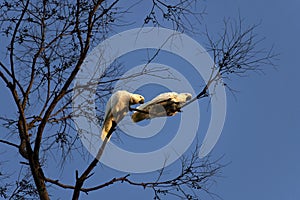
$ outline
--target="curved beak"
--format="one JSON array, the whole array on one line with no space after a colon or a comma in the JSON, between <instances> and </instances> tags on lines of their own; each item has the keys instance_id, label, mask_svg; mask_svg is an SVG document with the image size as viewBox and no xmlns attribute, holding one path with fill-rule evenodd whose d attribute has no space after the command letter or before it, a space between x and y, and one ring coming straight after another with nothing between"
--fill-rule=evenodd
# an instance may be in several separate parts
<instances>
[{"instance_id":1,"label":"curved beak","mask_svg":"<svg viewBox=\"0 0 300 200\"><path fill-rule=\"evenodd\" d=\"M142 100L139 101L139 104L143 104L144 102L143 98Z\"/></svg>"},{"instance_id":2,"label":"curved beak","mask_svg":"<svg viewBox=\"0 0 300 200\"><path fill-rule=\"evenodd\" d=\"M186 99L186 101L188 101L192 99L192 96L187 96Z\"/></svg>"}]
</instances>

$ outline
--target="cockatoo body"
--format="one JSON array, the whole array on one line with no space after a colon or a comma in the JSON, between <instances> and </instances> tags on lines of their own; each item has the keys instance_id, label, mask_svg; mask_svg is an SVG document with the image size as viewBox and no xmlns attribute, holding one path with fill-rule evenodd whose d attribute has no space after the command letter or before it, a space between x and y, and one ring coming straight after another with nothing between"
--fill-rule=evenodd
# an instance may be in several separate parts
<instances>
[{"instance_id":1,"label":"cockatoo body","mask_svg":"<svg viewBox=\"0 0 300 200\"><path fill-rule=\"evenodd\" d=\"M130 105L139 104L145 103L144 102L144 97L138 94L134 94L124 90L121 90L116 92L111 96L106 105L106 109L103 123L102 128L101 138L104 142L105 137L111 137L107 135L112 127L113 121L117 124L123 119L129 110Z\"/></svg>"},{"instance_id":2,"label":"cockatoo body","mask_svg":"<svg viewBox=\"0 0 300 200\"><path fill-rule=\"evenodd\" d=\"M154 118L158 117L171 116L175 115L178 112L180 112L180 108L189 100L191 99L192 95L189 93L179 93L179 94L175 92L166 92L168 93L163 93L157 96L150 101L136 108L139 111L135 111L131 117L134 122L138 122L143 120L146 119Z\"/></svg>"}]
</instances>

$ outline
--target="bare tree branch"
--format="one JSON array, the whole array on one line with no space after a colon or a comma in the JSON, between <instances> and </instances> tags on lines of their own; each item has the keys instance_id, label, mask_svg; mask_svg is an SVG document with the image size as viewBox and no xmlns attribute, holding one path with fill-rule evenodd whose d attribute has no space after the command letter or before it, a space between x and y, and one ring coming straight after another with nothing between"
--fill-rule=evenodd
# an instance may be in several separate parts
<instances>
[{"instance_id":1,"label":"bare tree branch","mask_svg":"<svg viewBox=\"0 0 300 200\"><path fill-rule=\"evenodd\" d=\"M91 172L96 166L100 159L103 153L108 140L112 134L115 130L115 128L117 125L113 120L112 126L107 135L107 136L103 142L97 153L96 157L94 159L85 170L79 178L78 173L78 171L76 171L76 182L74 190L72 199L75 200L79 198L79 195L84 182L92 175Z\"/></svg>"},{"instance_id":2,"label":"bare tree branch","mask_svg":"<svg viewBox=\"0 0 300 200\"><path fill-rule=\"evenodd\" d=\"M84 60L89 49L90 44L90 40L92 32L93 24L94 24L93 17L96 11L99 7L103 0L99 0L94 7L89 13L88 24L88 30L86 40L84 45L85 45L83 52L82 52L78 61L75 67L65 82L64 85L58 94L53 100L46 111L42 119L38 128L37 137L35 141L34 152L35 159L39 157L39 152L41 144L42 136L47 121L55 107L59 101L61 99L62 99L72 82L80 68Z\"/></svg>"},{"instance_id":3,"label":"bare tree branch","mask_svg":"<svg viewBox=\"0 0 300 200\"><path fill-rule=\"evenodd\" d=\"M207 188L213 177L217 176L222 166L217 163L198 159L197 150L186 157L182 157L181 165L171 178L165 178L165 167L161 170L156 178L151 181L135 180L132 176L126 175L116 178L112 178L98 185L87 187L83 186L91 176L104 151L107 140L102 143L95 158L89 163L81 174L76 170L76 183L72 185L44 176L45 166L50 163L48 159L55 149L60 151L62 156L52 156L63 160L78 148L83 148L82 144L78 142L79 135L72 135L75 130L72 118L74 112L71 107L74 79L79 71L90 49L105 38L110 30L110 25L120 18L119 14L127 14L132 6L124 9L117 7L119 0L107 1L102 0L50 1L42 0L33 2L28 0L22 1L14 0L10 1L6 0L0 3L0 36L6 47L0 57L0 78L12 96L15 107L11 112L13 118L1 113L0 120L4 121L3 128L9 131L1 135L0 144L16 147L23 160L15 162L22 168L26 168L28 173L20 175L13 185L0 185L0 196L13 199L29 197L44 199L50 199L47 188L48 184L56 185L61 188L73 190L73 199L78 199L82 191L86 193L104 188L115 183L126 183L130 185L153 190L154 198L159 199L166 195L171 195L184 199L195 199L198 191L210 192ZM236 23L224 22L224 32L215 39L207 30L208 45L214 59L214 66L209 66L212 70L209 80L204 87L199 91L198 95L184 106L206 96L212 96L207 92L216 84L222 84L228 87L227 78L233 75L242 76L251 71L259 71L261 65L273 65L273 60L276 56L272 50L259 49L261 40L255 35L256 25L244 28L243 20L239 19ZM145 26L149 24L171 28L178 31L195 31L194 24L200 24L200 20L204 14L204 9L196 9L196 0L179 0L170 2L165 0L151 0L149 12L138 19ZM151 56L147 57L144 69L140 72L127 77L119 78L122 70L122 65L110 66L101 77L95 77L99 101L104 105L106 98L110 95L116 81L144 75L160 76L151 72L159 72L164 69L146 69L151 62L160 54L160 48ZM99 121L104 114L104 110L96 110L100 112ZM143 112L134 107L131 111ZM115 123L109 134L115 130ZM78 88L83 90L87 88Z\"/></svg>"},{"instance_id":4,"label":"bare tree branch","mask_svg":"<svg viewBox=\"0 0 300 200\"><path fill-rule=\"evenodd\" d=\"M0 142L14 147L19 148L19 145L17 145L11 142L4 140L0 139Z\"/></svg>"},{"instance_id":5,"label":"bare tree branch","mask_svg":"<svg viewBox=\"0 0 300 200\"><path fill-rule=\"evenodd\" d=\"M221 84L226 87L230 87L225 81L228 77L232 75L236 75L240 76L245 75L250 72L262 70L261 66L274 66L274 61L278 56L278 54L274 53L272 48L269 50L259 49L263 39L257 37L254 32L259 25L253 25L249 27L244 28L244 22L240 17L237 22L232 22L224 21L224 30L218 39L215 40L211 38L209 31L205 31L209 42L208 51L213 53L214 66L211 66L212 71L209 79L203 89L196 97L192 99L184 105L182 107L186 106L198 99L210 96L208 92L209 87L214 88L214 85Z\"/></svg>"},{"instance_id":6,"label":"bare tree branch","mask_svg":"<svg viewBox=\"0 0 300 200\"><path fill-rule=\"evenodd\" d=\"M19 29L20 25L22 22L24 16L26 12L30 1L28 0L27 1L23 10L22 11L21 15L18 20L18 22L17 22L13 32L12 37L10 44L10 59L11 73L13 80L13 84L15 87L15 82L16 78L15 74L14 57L14 50L15 50L14 46L17 33Z\"/></svg>"},{"instance_id":7,"label":"bare tree branch","mask_svg":"<svg viewBox=\"0 0 300 200\"><path fill-rule=\"evenodd\" d=\"M195 190L201 190L206 192L210 194L208 188L205 188L211 180L210 178L219 174L221 169L225 166L218 164L219 160L210 163L208 159L202 160L198 159L198 152L196 149L190 158L184 156L181 160L181 169L178 174L178 175L171 179L163 180L163 173L164 167L160 172L156 180L152 182L139 182L129 179L130 174L118 178L114 178L106 182L96 186L87 188L81 187L80 186L78 190L87 194L92 191L95 191L111 185L115 183L127 183L131 185L141 187L144 189L152 189L154 194L154 199L160 199L160 197L167 194L172 196L176 196L185 199L192 199L196 198ZM68 189L77 190L74 186L61 183L59 180L53 180L49 178L45 178L45 182L46 181L64 189ZM90 169L95 167L98 161L99 160L95 159L93 161L87 169ZM85 174L86 179L92 175L88 175L92 170L87 170L82 174ZM186 190L188 187L189 191Z\"/></svg>"}]
</instances>

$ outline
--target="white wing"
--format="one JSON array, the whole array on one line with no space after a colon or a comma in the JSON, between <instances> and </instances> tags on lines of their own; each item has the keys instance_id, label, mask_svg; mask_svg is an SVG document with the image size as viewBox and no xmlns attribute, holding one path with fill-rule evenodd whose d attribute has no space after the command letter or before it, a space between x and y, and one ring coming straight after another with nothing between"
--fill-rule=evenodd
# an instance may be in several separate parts
<instances>
[{"instance_id":1,"label":"white wing","mask_svg":"<svg viewBox=\"0 0 300 200\"><path fill-rule=\"evenodd\" d=\"M149 108L149 106L157 104L160 104L168 100L174 100L178 94L175 92L166 92L168 93L163 93L157 96L150 101L141 105L137 107L137 109L142 110Z\"/></svg>"},{"instance_id":2,"label":"white wing","mask_svg":"<svg viewBox=\"0 0 300 200\"><path fill-rule=\"evenodd\" d=\"M108 133L112 126L112 122L113 118L112 109L114 107L112 99L114 96L114 94L113 94L108 101L106 105L106 107L103 123L102 128L101 139L104 141Z\"/></svg>"},{"instance_id":3,"label":"white wing","mask_svg":"<svg viewBox=\"0 0 300 200\"><path fill-rule=\"evenodd\" d=\"M101 140L102 138L103 142L106 137L112 126L112 122L115 121L113 122L119 123L124 117L128 111L129 106L130 94L132 94L126 91L117 91L116 93L112 94L106 105L106 109L104 117L104 119L102 127Z\"/></svg>"},{"instance_id":4,"label":"white wing","mask_svg":"<svg viewBox=\"0 0 300 200\"><path fill-rule=\"evenodd\" d=\"M135 122L141 121L145 119L156 118L154 117L172 116L176 114L184 103L191 98L191 94L187 93L181 93L179 94L175 92L166 92L168 93L163 93L159 95L150 101L138 107L137 108L137 109L142 111L143 112L136 111L132 116L132 120Z\"/></svg>"},{"instance_id":5,"label":"white wing","mask_svg":"<svg viewBox=\"0 0 300 200\"><path fill-rule=\"evenodd\" d=\"M129 93L129 92L124 90L120 90L113 94L112 95L108 101L106 107L105 115L102 128L101 139L104 141L112 127L113 121L117 124L123 119L129 110L130 102L131 98L134 97L138 97L137 101L141 102L141 100L144 101L144 99L141 95ZM133 102L136 103L138 102Z\"/></svg>"}]
</instances>

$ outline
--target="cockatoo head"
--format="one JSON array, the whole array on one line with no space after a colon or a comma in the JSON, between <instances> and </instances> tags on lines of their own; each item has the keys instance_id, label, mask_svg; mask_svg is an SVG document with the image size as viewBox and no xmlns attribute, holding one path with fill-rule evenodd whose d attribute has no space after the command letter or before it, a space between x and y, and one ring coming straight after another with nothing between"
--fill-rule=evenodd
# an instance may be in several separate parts
<instances>
[{"instance_id":1,"label":"cockatoo head","mask_svg":"<svg viewBox=\"0 0 300 200\"><path fill-rule=\"evenodd\" d=\"M189 93L180 93L178 96L180 102L184 102L189 101L192 97L193 96Z\"/></svg>"},{"instance_id":2,"label":"cockatoo head","mask_svg":"<svg viewBox=\"0 0 300 200\"><path fill-rule=\"evenodd\" d=\"M132 94L130 98L130 105L137 104L143 104L144 102L144 97L142 95L136 94Z\"/></svg>"}]
</instances>

